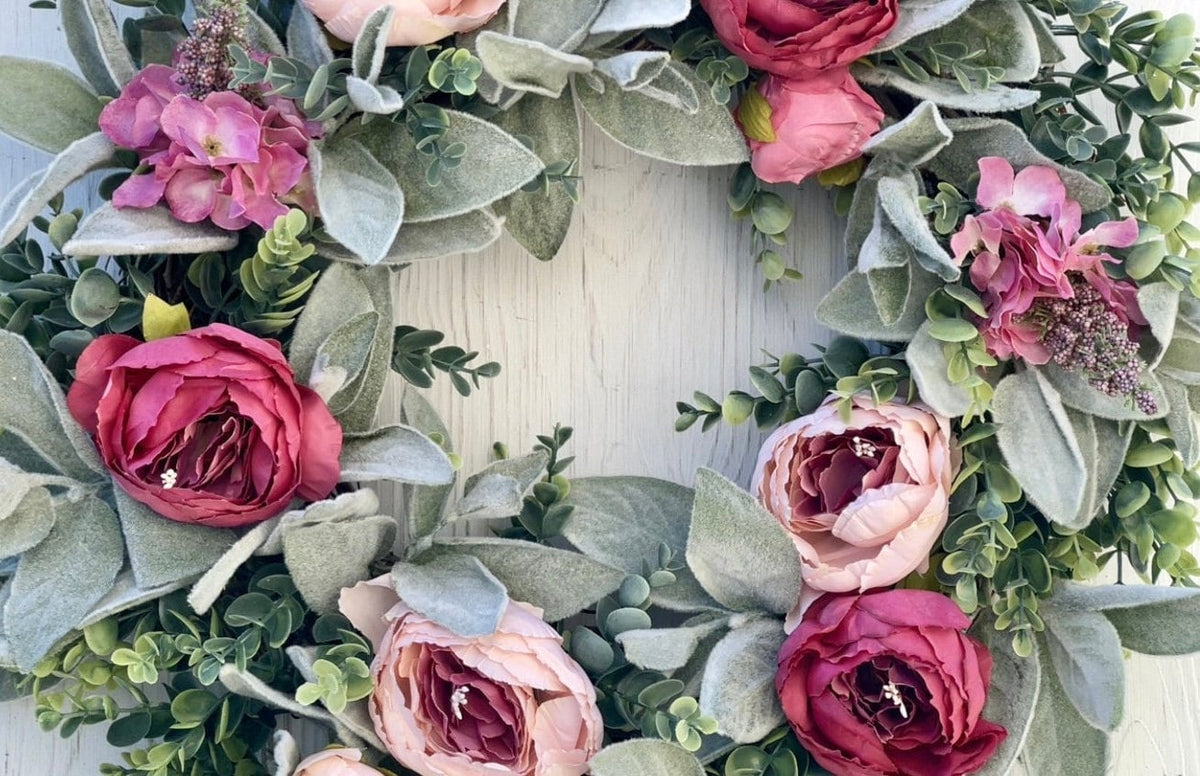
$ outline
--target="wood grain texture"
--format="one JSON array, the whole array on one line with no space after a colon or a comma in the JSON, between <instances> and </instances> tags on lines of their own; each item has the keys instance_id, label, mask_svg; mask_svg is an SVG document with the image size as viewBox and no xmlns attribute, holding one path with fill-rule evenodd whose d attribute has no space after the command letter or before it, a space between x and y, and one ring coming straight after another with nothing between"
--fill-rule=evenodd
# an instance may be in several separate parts
<instances>
[{"instance_id":1,"label":"wood grain texture","mask_svg":"<svg viewBox=\"0 0 1200 776\"><path fill-rule=\"evenodd\" d=\"M747 483L761 437L749 427L680 434L673 432L674 402L698 388L718 397L727 389L747 386L746 366L763 360L762 351L804 350L830 336L811 317L816 303L846 267L840 244L841 225L824 190L808 185L790 193L799 220L787 257L805 272L805 280L763 295L758 271L748 259L749 234L745 226L730 222L724 201L730 170L683 169L635 157L591 127L585 137L583 202L562 253L552 264L537 263L508 238L483 253L418 264L397 277L397 322L444 330L450 341L481 352L481 358L500 361L505 371L469 399L459 398L444 381L427 394L443 414L468 472L486 462L492 441L505 441L514 452L531 446L534 436L561 422L575 426L573 475L642 474L690 483L697 466L710 466ZM1195 776L1200 773L1200 659L1156 659L1134 656L1129 661L1126 721L1114 739L1116 776ZM29 701L0 706L0 776L82 776L96 772L97 764L119 759L96 728L65 741L37 730ZM28 10L24 0L1 0L0 53L70 60L53 12ZM0 139L0 178L8 187L46 164L46 155ZM1197 10L1193 0L1138 0L1131 5L1171 12ZM394 384L381 409L381 420L395 419L400 385ZM1185 127L1189 139L1200 140L1200 129ZM78 190L70 201L83 205L88 198Z\"/></svg>"}]
</instances>

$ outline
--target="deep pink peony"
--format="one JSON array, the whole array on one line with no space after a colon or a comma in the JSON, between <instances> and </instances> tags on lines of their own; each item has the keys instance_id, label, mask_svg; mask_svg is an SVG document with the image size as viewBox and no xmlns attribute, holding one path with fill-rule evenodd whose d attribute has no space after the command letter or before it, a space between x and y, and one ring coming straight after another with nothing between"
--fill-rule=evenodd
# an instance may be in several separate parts
<instances>
[{"instance_id":1,"label":"deep pink peony","mask_svg":"<svg viewBox=\"0 0 1200 776\"><path fill-rule=\"evenodd\" d=\"M699 0L711 19L717 35L727 48L754 68L789 78L807 78L826 70L845 67L873 50L895 25L899 16L898 0Z\"/></svg>"},{"instance_id":2,"label":"deep pink peony","mask_svg":"<svg viewBox=\"0 0 1200 776\"><path fill-rule=\"evenodd\" d=\"M368 17L379 8L391 5L396 9L387 37L388 46L413 46L429 44L454 34L468 32L482 26L495 15L504 4L506 0L303 0L305 6L324 22L331 35L348 42L354 41Z\"/></svg>"},{"instance_id":3,"label":"deep pink peony","mask_svg":"<svg viewBox=\"0 0 1200 776\"><path fill-rule=\"evenodd\" d=\"M755 87L771 107L771 122L776 138L772 143L749 139L753 169L758 178L769 183L800 182L809 176L834 167L859 157L863 146L880 128L884 113L871 97L858 85L847 69L838 69L810 78L790 80L770 75Z\"/></svg>"},{"instance_id":4,"label":"deep pink peony","mask_svg":"<svg viewBox=\"0 0 1200 776\"><path fill-rule=\"evenodd\" d=\"M401 764L423 776L580 776L588 771L588 762L600 747L604 730L593 685L582 669L564 652L559 634L542 620L537 608L510 601L495 632L483 637L461 637L408 608L393 591L389 574L342 590L339 608L374 645L373 674L377 684L368 706L376 731L390 752Z\"/></svg>"},{"instance_id":5,"label":"deep pink peony","mask_svg":"<svg viewBox=\"0 0 1200 776\"><path fill-rule=\"evenodd\" d=\"M959 464L952 449L949 419L934 414L921 405L873 404L868 397L854 397L849 422L842 421L836 403L828 402L812 413L782 426L763 443L750 490L790 534L801 558L807 600L818 592L853 592L891 585L928 563L929 552L946 525L951 485Z\"/></svg>"},{"instance_id":6,"label":"deep pink peony","mask_svg":"<svg viewBox=\"0 0 1200 776\"><path fill-rule=\"evenodd\" d=\"M987 649L962 633L971 622L949 598L925 590L888 590L859 596L827 595L817 600L780 650L776 685L786 717L806 750L834 776L959 776L981 769L1008 734L1004 728L981 718L993 664Z\"/></svg>"},{"instance_id":7,"label":"deep pink peony","mask_svg":"<svg viewBox=\"0 0 1200 776\"><path fill-rule=\"evenodd\" d=\"M208 219L224 229L239 230L252 223L269 229L277 217L286 213L288 202L302 202L312 207L306 154L309 141L320 135L320 126L305 119L290 100L268 97L260 107L232 91L215 92L198 101L187 95L174 70L155 64L142 71L100 115L101 130L117 144L138 151L143 165L151 168L148 173L131 175L112 195L115 207L149 208L164 200L176 218L189 223Z\"/></svg>"},{"instance_id":8,"label":"deep pink peony","mask_svg":"<svg viewBox=\"0 0 1200 776\"><path fill-rule=\"evenodd\" d=\"M1106 262L1116 261L1103 251L1104 246L1129 247L1139 237L1136 218L1104 223L1080 235L1082 212L1078 202L1068 198L1066 188L1055 169L1031 165L1017 173L1004 158L990 157L979 160L980 178L976 201L985 212L966 218L960 231L950 239L955 261L961 265L968 257L972 258L969 275L972 285L981 293L987 314L980 331L990 352L1001 358L1018 357L1032 364L1045 364L1051 356L1042 341L1043 329L1029 313L1040 299L1068 299L1074 296L1069 272L1095 288L1125 323L1145 324L1136 302L1136 288L1128 282L1112 280L1103 269Z\"/></svg>"},{"instance_id":9,"label":"deep pink peony","mask_svg":"<svg viewBox=\"0 0 1200 776\"><path fill-rule=\"evenodd\" d=\"M165 518L217 527L241 526L268 519L286 510L294 496L313 501L327 496L338 481L342 431L321 398L309 388L295 385L293 372L276 344L221 323L146 343L121 334L97 337L81 354L67 398L69 412L95 438L102 457L121 489Z\"/></svg>"}]
</instances>

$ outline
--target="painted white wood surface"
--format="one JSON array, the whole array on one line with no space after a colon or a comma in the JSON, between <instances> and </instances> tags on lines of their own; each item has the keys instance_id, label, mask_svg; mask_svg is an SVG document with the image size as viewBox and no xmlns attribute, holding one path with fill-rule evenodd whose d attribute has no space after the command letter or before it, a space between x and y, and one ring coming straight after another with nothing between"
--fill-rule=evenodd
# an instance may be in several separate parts
<instances>
[{"instance_id":1,"label":"painted white wood surface","mask_svg":"<svg viewBox=\"0 0 1200 776\"><path fill-rule=\"evenodd\" d=\"M697 466L711 466L746 483L761 437L749 428L675 434L673 403L699 388L714 395L748 384L745 367L763 360L761 351L802 350L829 337L811 318L815 304L844 270L839 224L826 193L811 185L791 194L799 219L788 255L805 272L805 280L762 295L758 271L747 258L748 230L729 221L725 200L729 170L686 170L636 157L589 128L583 162L584 198L563 253L549 265L535 262L508 238L481 254L422 264L403 273L397 280L398 322L446 330L449 340L502 363L504 372L467 400L459 397L443 382L428 395L443 414L469 471L485 463L493 440L522 451L557 421L575 426L573 475L636 473L690 483ZM1129 660L1126 721L1114 739L1116 776L1200 776L1200 659L1158 659L1134 656ZM96 728L64 741L35 727L31 702L0 705L0 776L87 776L101 763L119 760ZM54 13L29 10L25 0L0 0L0 53L70 60ZM0 138L0 180L8 187L46 164L45 155ZM1172 12L1200 10L1193 0L1134 0L1130 5ZM380 410L384 420L394 418L399 385ZM1187 139L1200 140L1200 128L1186 127Z\"/></svg>"}]
</instances>

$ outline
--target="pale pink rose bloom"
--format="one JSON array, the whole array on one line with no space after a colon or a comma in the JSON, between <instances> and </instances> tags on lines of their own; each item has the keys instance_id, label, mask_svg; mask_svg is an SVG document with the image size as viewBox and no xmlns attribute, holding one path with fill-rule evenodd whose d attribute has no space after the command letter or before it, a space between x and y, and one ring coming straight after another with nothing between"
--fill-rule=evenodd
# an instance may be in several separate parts
<instances>
[{"instance_id":1,"label":"pale pink rose bloom","mask_svg":"<svg viewBox=\"0 0 1200 776\"><path fill-rule=\"evenodd\" d=\"M350 748L335 748L317 752L299 763L292 776L381 776L381 772L361 762L361 751Z\"/></svg>"},{"instance_id":2,"label":"pale pink rose bloom","mask_svg":"<svg viewBox=\"0 0 1200 776\"><path fill-rule=\"evenodd\" d=\"M838 69L810 77L791 80L773 75L767 76L756 88L771 107L771 122L776 138L772 143L749 139L753 169L758 178L769 183L796 182L859 157L863 146L880 128L884 113L871 97L858 85L847 69Z\"/></svg>"},{"instance_id":3,"label":"pale pink rose bloom","mask_svg":"<svg viewBox=\"0 0 1200 776\"><path fill-rule=\"evenodd\" d=\"M1138 233L1136 218L1104 223L1080 235L1082 216L1080 203L1069 198L1060 176L1053 168L1030 166L1017 173L1008 161L995 156L979 160L980 180L975 200L985 212L967 217L960 230L950 240L956 263L961 264L969 257L973 257L969 275L972 285L981 293L987 313L980 330L989 351L1000 358L1019 357L1031 364L1045 364L1051 356L1042 342L1042 328L1027 315L1040 299L1072 299L1074 293L1068 273L1078 273L1099 292L1118 316L1128 324L1146 323L1136 303L1136 289L1131 283L1110 279L1103 265L1115 261L1102 247L1127 247L1136 241Z\"/></svg>"},{"instance_id":4,"label":"pale pink rose bloom","mask_svg":"<svg viewBox=\"0 0 1200 776\"><path fill-rule=\"evenodd\" d=\"M920 405L882 404L876 407L869 398L855 396L849 422L842 422L835 402L827 402L811 414L786 424L773 433L761 449L750 490L790 534L799 554L807 601L822 592L854 592L893 585L915 570L926 568L930 551L947 522L949 496L959 460L951 445L950 421Z\"/></svg>"},{"instance_id":5,"label":"pale pink rose bloom","mask_svg":"<svg viewBox=\"0 0 1200 776\"><path fill-rule=\"evenodd\" d=\"M339 608L373 644L376 656L371 667L377 685L368 703L376 731L388 750L404 766L424 776L580 776L588 771L588 761L601 745L603 726L593 685L584 672L563 650L559 634L541 619L539 610L527 604L510 601L494 634L481 637L461 637L413 611L401 601L392 588L389 574L342 590Z\"/></svg>"},{"instance_id":6,"label":"pale pink rose bloom","mask_svg":"<svg viewBox=\"0 0 1200 776\"><path fill-rule=\"evenodd\" d=\"M329 32L339 39L349 42L354 41L369 16L378 8L390 5L396 9L387 38L388 46L415 46L429 44L451 35L476 29L491 19L504 4L505 0L303 0L304 4L324 23Z\"/></svg>"}]
</instances>

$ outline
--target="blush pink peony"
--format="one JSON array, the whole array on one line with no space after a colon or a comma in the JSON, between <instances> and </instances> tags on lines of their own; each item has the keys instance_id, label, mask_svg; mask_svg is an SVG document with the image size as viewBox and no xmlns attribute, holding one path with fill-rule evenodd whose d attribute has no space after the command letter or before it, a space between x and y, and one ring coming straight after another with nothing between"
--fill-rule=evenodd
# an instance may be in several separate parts
<instances>
[{"instance_id":1,"label":"blush pink peony","mask_svg":"<svg viewBox=\"0 0 1200 776\"><path fill-rule=\"evenodd\" d=\"M291 776L382 776L380 771L361 762L362 756L360 750L348 748L334 748L320 751L301 761Z\"/></svg>"},{"instance_id":2,"label":"blush pink peony","mask_svg":"<svg viewBox=\"0 0 1200 776\"><path fill-rule=\"evenodd\" d=\"M776 684L783 711L800 741L819 764L836 776L962 776L981 769L1008 735L1004 728L982 718L992 670L992 658L984 647L962 633L971 622L951 599L934 592L914 590L887 590L859 596L825 595L807 610L799 626L781 647Z\"/></svg>"},{"instance_id":3,"label":"blush pink peony","mask_svg":"<svg viewBox=\"0 0 1200 776\"><path fill-rule=\"evenodd\" d=\"M324 23L329 32L339 39L349 42L354 41L369 16L379 8L390 5L396 9L386 43L391 46L414 46L430 44L453 34L471 31L481 26L491 19L504 4L505 0L303 0L304 4Z\"/></svg>"},{"instance_id":4,"label":"blush pink peony","mask_svg":"<svg viewBox=\"0 0 1200 776\"><path fill-rule=\"evenodd\" d=\"M987 315L979 327L989 351L1000 358L1018 357L1032 364L1045 364L1051 355L1042 341L1043 329L1031 312L1039 300L1073 298L1072 277L1079 277L1096 289L1125 323L1145 324L1145 320L1136 304L1136 288L1128 282L1114 280L1105 273L1104 264L1115 261L1103 247L1130 247L1138 237L1137 221L1132 217L1118 222L1106 222L1080 235L1082 216L1080 204L1068 197L1065 185L1054 168L1030 166L1017 173L1006 159L990 156L979 161L980 179L976 200L983 213L966 217L962 228L950 239L955 260L960 266L970 258L969 279L982 296Z\"/></svg>"},{"instance_id":5,"label":"blush pink peony","mask_svg":"<svg viewBox=\"0 0 1200 776\"><path fill-rule=\"evenodd\" d=\"M148 173L131 175L112 195L115 207L148 208L165 201L175 217L188 223L208 220L225 229L239 230L253 223L267 230L277 217L286 213L289 201L311 206L307 151L309 141L320 135L320 126L305 119L290 100L268 97L260 107L232 91L213 92L199 101L187 95L174 70L155 64L140 72L100 114L100 128L116 144L137 151Z\"/></svg>"},{"instance_id":6,"label":"blush pink peony","mask_svg":"<svg viewBox=\"0 0 1200 776\"><path fill-rule=\"evenodd\" d=\"M883 404L876 406L866 397L855 397L848 423L841 420L836 403L828 402L811 414L781 426L763 444L750 490L790 534L801 558L803 579L809 599L815 592L847 592L889 586L927 564L930 550L948 521L949 494L959 462L951 447L950 421L918 405Z\"/></svg>"},{"instance_id":7,"label":"blush pink peony","mask_svg":"<svg viewBox=\"0 0 1200 776\"><path fill-rule=\"evenodd\" d=\"M394 592L388 574L343 590L339 608L373 644L376 655L371 668L377 685L368 705L376 731L393 757L420 776L580 776L588 771L588 761L601 745L603 727L593 685L582 669L563 651L560 635L540 618L540 611L526 604L510 601L494 634L471 638L459 636L408 608Z\"/></svg>"},{"instance_id":8,"label":"blush pink peony","mask_svg":"<svg viewBox=\"0 0 1200 776\"><path fill-rule=\"evenodd\" d=\"M864 145L880 128L884 113L871 97L858 85L847 69L838 69L810 78L790 80L770 75L755 87L770 106L775 139L771 143L749 138L753 170L758 178L769 183L800 182L809 176L858 158Z\"/></svg>"}]
</instances>

